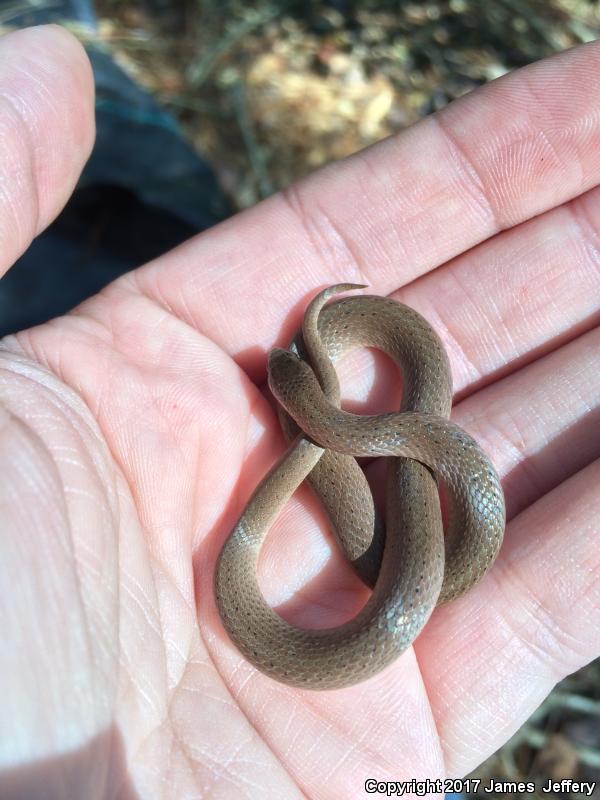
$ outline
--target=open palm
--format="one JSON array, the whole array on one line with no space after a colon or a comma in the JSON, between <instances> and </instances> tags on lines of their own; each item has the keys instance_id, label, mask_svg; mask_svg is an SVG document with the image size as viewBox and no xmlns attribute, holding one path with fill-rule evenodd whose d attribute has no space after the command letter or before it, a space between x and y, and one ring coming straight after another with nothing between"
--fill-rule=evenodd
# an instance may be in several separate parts
<instances>
[{"instance_id":1,"label":"open palm","mask_svg":"<svg viewBox=\"0 0 600 800\"><path fill-rule=\"evenodd\" d=\"M60 797L205 797L316 798L363 797L365 779L396 780L464 774L502 744L562 677L595 657L600 645L599 347L600 183L600 44L591 44L520 71L482 89L405 132L311 177L117 281L71 314L3 341L0 350L0 539L4 574L0 589L3 746L1 795ZM318 693L278 685L246 664L225 634L215 610L211 580L218 551L255 484L285 446L263 388L266 351L289 340L310 297L322 286L344 280L369 284L375 294L390 294L420 311L437 330L449 350L457 395L453 417L480 441L503 477L509 522L502 554L484 581L459 601L437 610L413 649L375 678L349 689ZM58 28L13 33L0 42L1 195L0 234L5 269L64 205L91 146L93 98L89 68L78 43ZM332 626L355 614L366 594L329 541L322 513L305 489L288 506L264 548L260 580L268 600L299 625ZM374 370L387 387L386 365L365 355L346 371L345 385L363 410L376 400L368 388Z\"/></svg>"}]
</instances>

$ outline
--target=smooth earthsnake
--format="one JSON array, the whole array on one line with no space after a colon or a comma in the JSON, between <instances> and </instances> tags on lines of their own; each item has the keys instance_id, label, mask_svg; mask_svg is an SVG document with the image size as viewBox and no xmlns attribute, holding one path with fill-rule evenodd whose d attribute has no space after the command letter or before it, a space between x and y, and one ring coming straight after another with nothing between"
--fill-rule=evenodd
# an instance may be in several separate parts
<instances>
[{"instance_id":1,"label":"smooth earthsnake","mask_svg":"<svg viewBox=\"0 0 600 800\"><path fill-rule=\"evenodd\" d=\"M363 287L341 283L319 293L306 309L302 331L286 351L276 347L269 355L269 387L280 405L280 421L289 444L287 451L257 487L221 551L215 575L217 605L226 630L243 654L261 671L282 682L310 689L343 688L376 674L410 646L437 605L460 596L481 579L496 558L503 536L505 521L504 497L499 479L488 458L471 436L449 420L452 392L449 362L441 342L429 324L415 311L392 300L375 296L353 296L325 304L333 294ZM269 607L259 589L256 574L259 551L271 525L291 495L306 477L323 506L339 545L363 581L374 588L369 600L355 618L335 629L307 630L290 625ZM386 352L402 371L403 395L400 412L358 416L340 409L340 389L333 365L347 352L358 347L372 347ZM355 458L363 456L387 456L385 532L379 522L367 481ZM443 527L438 482L443 483L448 505L446 532Z\"/></svg>"}]
</instances>

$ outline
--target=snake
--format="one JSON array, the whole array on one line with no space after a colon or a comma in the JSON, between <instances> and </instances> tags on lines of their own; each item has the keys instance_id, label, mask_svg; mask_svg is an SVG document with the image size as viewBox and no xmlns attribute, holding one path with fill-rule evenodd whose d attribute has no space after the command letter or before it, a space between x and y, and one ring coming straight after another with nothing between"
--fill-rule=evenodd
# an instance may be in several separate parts
<instances>
[{"instance_id":1,"label":"snake","mask_svg":"<svg viewBox=\"0 0 600 800\"><path fill-rule=\"evenodd\" d=\"M284 684L311 690L341 689L375 676L411 646L437 606L459 597L481 580L498 555L505 528L505 500L499 477L487 455L471 435L449 419L452 403L452 381L448 355L433 327L415 310L388 297L354 294L329 301L334 295L367 287L343 282L320 291L306 307L302 327L287 348L274 347L268 354L268 385L278 404L279 419L288 447L256 487L218 555L214 579L216 603L224 627L236 647L259 671ZM306 629L287 622L265 601L256 578L261 546L282 508L306 479L322 505L337 545L358 576L373 591L357 616L334 628ZM397 365L402 377L402 399L399 411L370 415L355 414L342 409L335 365L348 351L366 347L381 350ZM385 508L380 514L358 457L386 457Z\"/></svg>"}]
</instances>

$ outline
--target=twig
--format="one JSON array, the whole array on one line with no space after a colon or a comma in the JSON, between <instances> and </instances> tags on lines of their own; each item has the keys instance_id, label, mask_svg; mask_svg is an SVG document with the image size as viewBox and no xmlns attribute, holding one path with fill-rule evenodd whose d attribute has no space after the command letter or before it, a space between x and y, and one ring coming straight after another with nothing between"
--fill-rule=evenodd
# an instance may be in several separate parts
<instances>
[{"instance_id":1,"label":"twig","mask_svg":"<svg viewBox=\"0 0 600 800\"><path fill-rule=\"evenodd\" d=\"M554 51L563 49L563 45L558 41L550 27L534 12L527 8L526 4L520 3L516 0L497 0L498 3L502 5L512 13L524 19L529 26L548 47Z\"/></svg>"},{"instance_id":2,"label":"twig","mask_svg":"<svg viewBox=\"0 0 600 800\"><path fill-rule=\"evenodd\" d=\"M557 706L566 708L588 714L600 716L600 701L576 694L571 694L566 692L554 691L547 699L545 706L548 707Z\"/></svg>"},{"instance_id":3,"label":"twig","mask_svg":"<svg viewBox=\"0 0 600 800\"><path fill-rule=\"evenodd\" d=\"M600 769L600 751L590 747L575 744L571 742L573 749L577 755L580 763L595 769ZM522 739L525 743L537 749L542 749L548 742L549 736L544 732L526 725Z\"/></svg>"},{"instance_id":4,"label":"twig","mask_svg":"<svg viewBox=\"0 0 600 800\"><path fill-rule=\"evenodd\" d=\"M219 58L227 52L240 40L253 30L275 18L281 12L281 8L270 6L261 10L249 9L244 18L232 26L225 34L209 51L192 60L186 72L187 79L192 88L197 89L208 77L214 68Z\"/></svg>"},{"instance_id":5,"label":"twig","mask_svg":"<svg viewBox=\"0 0 600 800\"><path fill-rule=\"evenodd\" d=\"M272 194L274 190L268 174L266 162L263 151L257 141L249 112L244 85L240 80L236 80L231 86L231 91L234 108L243 140L247 150L250 163L258 185L260 196L264 198Z\"/></svg>"},{"instance_id":6,"label":"twig","mask_svg":"<svg viewBox=\"0 0 600 800\"><path fill-rule=\"evenodd\" d=\"M25 2L17 2L3 9L0 13L0 24L5 24L12 19L28 12L38 11L42 9L49 9L60 6L60 0L25 0Z\"/></svg>"}]
</instances>

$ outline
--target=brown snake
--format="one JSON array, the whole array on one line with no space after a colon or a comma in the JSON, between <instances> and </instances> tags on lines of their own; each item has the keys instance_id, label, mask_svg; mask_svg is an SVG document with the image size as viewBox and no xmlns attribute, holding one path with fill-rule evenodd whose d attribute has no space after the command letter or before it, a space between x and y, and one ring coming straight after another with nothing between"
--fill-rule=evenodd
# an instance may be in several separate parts
<instances>
[{"instance_id":1,"label":"brown snake","mask_svg":"<svg viewBox=\"0 0 600 800\"><path fill-rule=\"evenodd\" d=\"M302 331L287 350L276 348L269 354L269 386L281 406L280 421L291 446L259 484L222 549L215 574L216 600L223 624L240 650L257 668L280 681L303 688L328 689L351 685L380 671L408 647L422 629L436 604L457 598L482 578L496 557L503 537L505 518L504 496L496 471L477 443L449 419L452 391L448 359L440 340L426 321L411 308L382 297L358 296L325 303L332 294L361 287L342 283L319 293L307 308ZM355 618L334 629L304 630L286 622L266 604L258 586L256 572L259 551L269 529L286 502L306 476L323 505L340 546L362 579L374 589L369 600ZM400 412L366 416L341 411L339 386L333 365L345 352L362 346L380 348L398 364L403 376L403 397ZM370 490L355 456L388 456L385 535L378 523ZM448 520L444 537L437 480L443 482L448 500Z\"/></svg>"}]
</instances>

